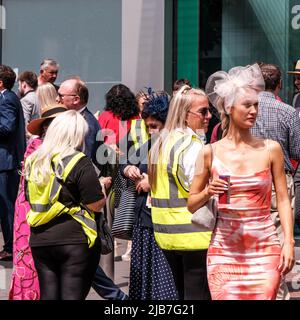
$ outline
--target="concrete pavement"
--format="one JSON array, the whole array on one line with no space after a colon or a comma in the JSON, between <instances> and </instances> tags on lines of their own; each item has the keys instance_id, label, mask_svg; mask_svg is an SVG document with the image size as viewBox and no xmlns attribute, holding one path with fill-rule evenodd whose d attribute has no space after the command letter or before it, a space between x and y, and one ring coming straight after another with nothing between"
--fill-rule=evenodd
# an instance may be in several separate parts
<instances>
[{"instance_id":1,"label":"concrete pavement","mask_svg":"<svg viewBox=\"0 0 300 320\"><path fill-rule=\"evenodd\" d=\"M125 253L126 249L127 241L117 239L117 247L115 248L114 267L114 279L116 284L128 295L129 276L130 261L122 261L121 255ZM0 300L7 300L9 291L11 278L12 268L12 262L0 262ZM292 271L286 276L286 280L290 291L291 300L300 300L300 265L295 265ZM86 300L103 300L92 288ZM297 238L296 241L295 254L296 252L296 259L300 260L300 238ZM2 239L2 234L0 231L0 247L2 250L3 237ZM109 275L109 262L104 268Z\"/></svg>"},{"instance_id":2,"label":"concrete pavement","mask_svg":"<svg viewBox=\"0 0 300 320\"><path fill-rule=\"evenodd\" d=\"M114 267L114 280L116 284L120 287L122 291L128 294L129 276L130 261L122 261L121 256L123 254L126 252L127 241L117 239L117 247L115 248ZM12 262L8 261L0 261L0 300L8 300L8 296L11 283L12 266ZM92 288L87 296L87 300L103 300ZM3 241L3 237L0 231L0 250L2 250ZM104 269L108 275L109 273L109 266L104 266Z\"/></svg>"}]
</instances>

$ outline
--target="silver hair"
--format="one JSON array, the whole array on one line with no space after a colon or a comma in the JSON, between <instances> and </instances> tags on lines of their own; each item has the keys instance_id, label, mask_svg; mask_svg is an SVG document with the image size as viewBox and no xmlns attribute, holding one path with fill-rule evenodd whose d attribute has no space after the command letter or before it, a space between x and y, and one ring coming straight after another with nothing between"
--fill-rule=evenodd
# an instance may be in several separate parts
<instances>
[{"instance_id":1,"label":"silver hair","mask_svg":"<svg viewBox=\"0 0 300 320\"><path fill-rule=\"evenodd\" d=\"M44 70L48 68L50 66L56 67L59 68L59 64L53 59L44 59L41 64L40 66L40 70Z\"/></svg>"}]
</instances>

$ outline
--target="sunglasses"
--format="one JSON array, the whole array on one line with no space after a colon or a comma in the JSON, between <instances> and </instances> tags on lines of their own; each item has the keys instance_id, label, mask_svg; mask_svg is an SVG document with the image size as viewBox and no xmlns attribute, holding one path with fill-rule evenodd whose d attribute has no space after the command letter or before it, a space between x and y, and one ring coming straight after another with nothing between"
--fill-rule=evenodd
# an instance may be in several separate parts
<instances>
[{"instance_id":1,"label":"sunglasses","mask_svg":"<svg viewBox=\"0 0 300 320\"><path fill-rule=\"evenodd\" d=\"M210 107L205 107L203 108L202 108L196 111L189 111L189 113L200 114L203 116L207 116L209 114L207 113L212 113L212 108Z\"/></svg>"}]
</instances>

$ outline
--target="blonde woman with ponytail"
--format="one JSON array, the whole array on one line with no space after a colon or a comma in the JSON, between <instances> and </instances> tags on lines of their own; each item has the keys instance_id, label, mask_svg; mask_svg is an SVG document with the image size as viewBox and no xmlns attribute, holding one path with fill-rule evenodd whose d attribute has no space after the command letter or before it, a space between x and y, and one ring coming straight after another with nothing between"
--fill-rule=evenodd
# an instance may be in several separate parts
<instances>
[{"instance_id":1,"label":"blonde woman with ponytail","mask_svg":"<svg viewBox=\"0 0 300 320\"><path fill-rule=\"evenodd\" d=\"M222 108L219 108L220 122L215 125L212 132L210 140L210 144L212 144L221 139L225 137L228 131L230 119L229 120L229 115L222 111Z\"/></svg>"},{"instance_id":2,"label":"blonde woman with ponytail","mask_svg":"<svg viewBox=\"0 0 300 320\"><path fill-rule=\"evenodd\" d=\"M38 276L40 287L41 300L78 300L85 299L89 291L100 257L100 248L95 220L95 216L105 204L105 199L93 165L87 156L83 153L85 137L88 131L88 125L82 115L74 110L70 110L62 113L53 120L48 128L41 146L27 158L25 165L25 175L27 182L27 197L31 208L27 216L27 221L30 226L31 233L29 242Z\"/></svg>"},{"instance_id":3,"label":"blonde woman with ponytail","mask_svg":"<svg viewBox=\"0 0 300 320\"><path fill-rule=\"evenodd\" d=\"M222 122L224 133L223 138L209 147L205 147L197 161L197 169L191 188L188 203L188 209L193 213L207 202L212 196L218 201L218 217L209 248L207 257L208 283L213 300L256 300L275 299L281 278L292 269L294 262L294 249L292 213L287 191L284 168L284 156L280 146L276 141L258 139L252 135L250 130L255 123L258 111L258 93L264 89L264 80L258 64L249 66L232 68L228 73L220 71L209 77L206 87L206 91L212 104L217 107L222 114ZM271 202L272 180L275 186L279 213L285 237L284 245L281 247L275 227L270 214Z\"/></svg>"},{"instance_id":4,"label":"blonde woman with ponytail","mask_svg":"<svg viewBox=\"0 0 300 320\"><path fill-rule=\"evenodd\" d=\"M52 83L47 82L39 86L38 87L36 92L40 108L40 113L43 113L45 109L47 109L56 104L57 104L57 92L55 88Z\"/></svg>"},{"instance_id":5,"label":"blonde woman with ponytail","mask_svg":"<svg viewBox=\"0 0 300 320\"><path fill-rule=\"evenodd\" d=\"M151 187L151 213L155 239L158 245L163 251L169 263L180 299L203 300L209 300L210 296L207 283L206 266L206 254L210 239L211 232L202 232L191 224L191 215L187 209L187 200L191 181L193 177L195 166L195 160L199 152L204 146L205 135L211 116L208 100L205 92L199 89L195 89L185 85L174 95L171 101L165 126L151 150L149 158L149 179Z\"/></svg>"}]
</instances>

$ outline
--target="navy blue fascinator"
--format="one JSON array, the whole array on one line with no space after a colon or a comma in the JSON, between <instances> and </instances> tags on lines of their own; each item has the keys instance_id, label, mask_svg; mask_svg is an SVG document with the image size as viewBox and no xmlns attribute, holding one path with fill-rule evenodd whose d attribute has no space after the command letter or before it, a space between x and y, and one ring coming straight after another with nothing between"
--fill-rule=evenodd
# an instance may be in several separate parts
<instances>
[{"instance_id":1,"label":"navy blue fascinator","mask_svg":"<svg viewBox=\"0 0 300 320\"><path fill-rule=\"evenodd\" d=\"M148 92L147 97L144 104L144 108L142 112L142 118L145 119L149 117L150 116L157 120L163 122L161 123L165 123L167 117L170 99L170 96L164 91L153 92L152 88L148 88Z\"/></svg>"}]
</instances>

